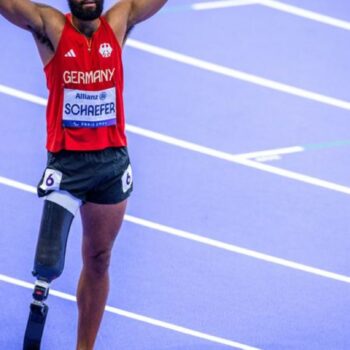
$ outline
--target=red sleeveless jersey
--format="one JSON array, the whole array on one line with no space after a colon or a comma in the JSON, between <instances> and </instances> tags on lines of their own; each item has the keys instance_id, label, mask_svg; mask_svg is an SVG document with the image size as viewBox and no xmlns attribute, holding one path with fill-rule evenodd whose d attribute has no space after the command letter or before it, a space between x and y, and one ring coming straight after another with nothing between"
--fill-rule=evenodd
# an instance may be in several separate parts
<instances>
[{"instance_id":1,"label":"red sleeveless jersey","mask_svg":"<svg viewBox=\"0 0 350 350\"><path fill-rule=\"evenodd\" d=\"M102 16L100 26L89 40L72 25L70 13L66 17L66 22L57 49L53 58L44 68L46 76L49 95L47 110L47 149L52 152L57 152L61 150L99 150L109 147L115 147L126 146L125 125L123 98L123 72L121 48L111 28Z\"/></svg>"}]
</instances>

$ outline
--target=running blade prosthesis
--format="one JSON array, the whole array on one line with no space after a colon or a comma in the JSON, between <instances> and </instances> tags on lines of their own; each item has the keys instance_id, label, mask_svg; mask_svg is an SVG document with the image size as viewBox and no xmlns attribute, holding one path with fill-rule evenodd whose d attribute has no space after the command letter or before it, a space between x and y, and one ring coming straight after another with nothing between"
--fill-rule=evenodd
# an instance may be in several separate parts
<instances>
[{"instance_id":1,"label":"running blade prosthesis","mask_svg":"<svg viewBox=\"0 0 350 350\"><path fill-rule=\"evenodd\" d=\"M30 306L30 312L28 320L24 339L23 350L40 350L40 346L45 324L48 312L48 306L44 302L48 295L49 287L48 283L38 280L35 285L35 288L33 294L34 299Z\"/></svg>"}]
</instances>

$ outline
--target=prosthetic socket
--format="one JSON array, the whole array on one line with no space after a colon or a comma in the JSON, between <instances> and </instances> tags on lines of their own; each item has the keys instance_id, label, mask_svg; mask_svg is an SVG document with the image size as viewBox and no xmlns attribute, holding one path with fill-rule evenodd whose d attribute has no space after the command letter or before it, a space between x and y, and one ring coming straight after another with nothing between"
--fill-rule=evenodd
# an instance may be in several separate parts
<instances>
[{"instance_id":1,"label":"prosthetic socket","mask_svg":"<svg viewBox=\"0 0 350 350\"><path fill-rule=\"evenodd\" d=\"M59 277L63 271L65 261L66 247L68 237L70 229L74 216L72 212L56 202L49 200L45 200L36 250L33 274L37 279L35 285L33 295L33 301L30 306L30 313L27 325L24 342L23 350L35 350L40 349L40 344L48 311L48 306L43 302L48 298L50 284L53 280Z\"/></svg>"}]
</instances>

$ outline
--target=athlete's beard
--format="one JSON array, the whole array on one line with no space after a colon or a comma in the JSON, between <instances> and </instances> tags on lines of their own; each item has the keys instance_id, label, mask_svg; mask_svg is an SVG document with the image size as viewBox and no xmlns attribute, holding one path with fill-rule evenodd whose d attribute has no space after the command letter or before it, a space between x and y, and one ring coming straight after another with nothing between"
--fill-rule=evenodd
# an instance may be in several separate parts
<instances>
[{"instance_id":1,"label":"athlete's beard","mask_svg":"<svg viewBox=\"0 0 350 350\"><path fill-rule=\"evenodd\" d=\"M72 14L77 18L84 21L89 21L94 20L101 16L101 15L103 11L104 0L94 0L95 5L96 3L95 9L85 8L83 6L84 3L87 3L91 1L83 0L82 2L78 2L75 0L68 0L68 3Z\"/></svg>"}]
</instances>

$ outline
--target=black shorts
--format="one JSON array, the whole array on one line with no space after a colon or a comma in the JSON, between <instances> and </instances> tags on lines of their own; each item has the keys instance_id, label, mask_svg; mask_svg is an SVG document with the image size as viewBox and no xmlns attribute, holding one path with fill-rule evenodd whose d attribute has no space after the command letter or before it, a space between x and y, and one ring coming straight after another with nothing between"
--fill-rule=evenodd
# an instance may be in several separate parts
<instances>
[{"instance_id":1,"label":"black shorts","mask_svg":"<svg viewBox=\"0 0 350 350\"><path fill-rule=\"evenodd\" d=\"M54 191L66 191L75 197L85 202L89 202L101 204L115 204L120 202L129 197L133 187L132 171L129 159L128 152L125 146L120 148L109 148L99 151L67 151L65 150L55 153L48 152L47 167L38 185L37 189L39 198L45 196Z\"/></svg>"}]
</instances>

